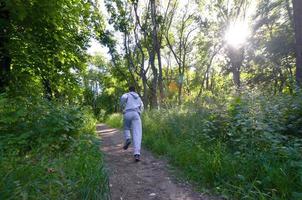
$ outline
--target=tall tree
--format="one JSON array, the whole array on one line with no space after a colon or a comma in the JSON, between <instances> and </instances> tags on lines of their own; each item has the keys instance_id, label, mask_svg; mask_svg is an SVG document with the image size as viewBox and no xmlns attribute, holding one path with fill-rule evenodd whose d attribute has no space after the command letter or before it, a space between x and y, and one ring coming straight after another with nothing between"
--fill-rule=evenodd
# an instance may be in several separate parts
<instances>
[{"instance_id":1,"label":"tall tree","mask_svg":"<svg viewBox=\"0 0 302 200\"><path fill-rule=\"evenodd\" d=\"M296 79L297 83L301 88L302 84L302 1L300 0L293 0L294 19L295 34L296 42Z\"/></svg>"},{"instance_id":2,"label":"tall tree","mask_svg":"<svg viewBox=\"0 0 302 200\"><path fill-rule=\"evenodd\" d=\"M182 103L183 89L185 73L188 68L188 55L192 50L193 42L193 38L192 36L197 27L194 25L194 21L195 13L190 12L189 7L189 1L184 9L179 21L174 20L175 26L173 31L178 32L175 35L175 39L171 31L173 19L174 14L172 14L171 18L168 22L167 28L165 36L167 44L169 49L172 53L177 64L178 68L178 104L181 105ZM176 1L171 12L175 12L176 5Z\"/></svg>"},{"instance_id":3,"label":"tall tree","mask_svg":"<svg viewBox=\"0 0 302 200\"><path fill-rule=\"evenodd\" d=\"M149 90L147 74L149 72L149 68L150 64L148 67L145 67L145 60L147 56L147 54L146 49L150 49L147 41L148 37L148 34L146 29L147 15L143 18L142 18L144 25L144 27L142 26L141 19L138 14L138 1L133 1L132 5L133 7L135 17L135 26L133 31L135 40L135 45L137 48L137 52L135 52L136 56L137 56L137 60L139 60L140 65L139 70L140 70L139 74L142 80L143 90L143 101L146 108L148 107L149 103ZM150 50L147 51L150 52ZM154 101L155 100L151 101L154 102ZM139 36L141 35L142 37Z\"/></svg>"},{"instance_id":4,"label":"tall tree","mask_svg":"<svg viewBox=\"0 0 302 200\"><path fill-rule=\"evenodd\" d=\"M292 4L287 1L273 0L274 1L262 0L257 4L257 11L253 17L253 34L249 41L250 45L247 46L247 63L253 63L253 65L249 64L245 72L249 74L251 78L246 82L251 86L257 85L267 89L275 93L289 90L290 93L294 87L294 74L293 70L295 66L295 43L292 12Z\"/></svg>"},{"instance_id":5,"label":"tall tree","mask_svg":"<svg viewBox=\"0 0 302 200\"><path fill-rule=\"evenodd\" d=\"M235 0L231 1L226 1L223 3L220 2L216 5L223 20L222 19L223 24L222 27L226 25L230 27L232 26L232 24L240 23L241 21L245 21L246 13L247 6L248 4L246 0ZM240 74L244 58L245 50L244 46L236 47L233 46L227 43L226 48L227 56L228 56L230 64L230 71L232 72L233 76L233 81L235 86L237 90L240 89L241 85Z\"/></svg>"},{"instance_id":6,"label":"tall tree","mask_svg":"<svg viewBox=\"0 0 302 200\"><path fill-rule=\"evenodd\" d=\"M152 34L153 48L155 52L157 57L158 67L158 84L160 95L160 105L162 102L164 97L163 84L162 61L161 63L161 47L159 39L159 33L158 35L159 30L158 16L156 2L155 0L150 0L150 5L152 24L153 27Z\"/></svg>"},{"instance_id":7,"label":"tall tree","mask_svg":"<svg viewBox=\"0 0 302 200\"><path fill-rule=\"evenodd\" d=\"M87 57L86 51L90 37L92 37L95 31L102 31L102 19L96 4L88 0L78 0L72 1L58 0L55 4L51 1L45 0L38 1L30 0L22 2L14 0L8 1L1 1L1 31L0 39L1 57L1 79L0 88L8 85L7 76L10 71L10 91L22 92L26 90L44 94L49 99L55 96L64 96L72 100L79 86L80 72L86 67L85 62ZM31 89L32 86L35 90Z\"/></svg>"},{"instance_id":8,"label":"tall tree","mask_svg":"<svg viewBox=\"0 0 302 200\"><path fill-rule=\"evenodd\" d=\"M7 86L9 85L9 81L10 67L11 59L9 53L9 46L8 42L9 36L10 26L9 28L10 22L10 14L8 9L6 5L6 1L2 0L0 2L0 93L4 91Z\"/></svg>"}]
</instances>

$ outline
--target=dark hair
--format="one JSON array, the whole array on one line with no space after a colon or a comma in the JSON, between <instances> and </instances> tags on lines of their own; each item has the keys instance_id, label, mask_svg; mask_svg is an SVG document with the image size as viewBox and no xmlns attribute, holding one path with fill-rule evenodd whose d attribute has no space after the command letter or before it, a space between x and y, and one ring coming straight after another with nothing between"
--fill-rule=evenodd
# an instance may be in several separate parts
<instances>
[{"instance_id":1,"label":"dark hair","mask_svg":"<svg viewBox=\"0 0 302 200\"><path fill-rule=\"evenodd\" d=\"M135 92L135 87L134 86L130 86L129 89L130 92Z\"/></svg>"}]
</instances>

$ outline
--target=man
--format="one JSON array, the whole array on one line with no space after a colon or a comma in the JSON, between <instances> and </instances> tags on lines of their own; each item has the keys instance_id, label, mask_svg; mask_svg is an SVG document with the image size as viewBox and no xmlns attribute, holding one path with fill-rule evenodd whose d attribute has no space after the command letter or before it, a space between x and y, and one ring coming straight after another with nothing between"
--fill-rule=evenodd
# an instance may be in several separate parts
<instances>
[{"instance_id":1,"label":"man","mask_svg":"<svg viewBox=\"0 0 302 200\"><path fill-rule=\"evenodd\" d=\"M128 149L128 148L131 143L131 136L130 131L132 128L132 132L134 147L134 157L136 162L140 161L140 154L142 135L142 127L141 120L140 116L143 110L143 104L139 95L135 92L135 88L133 86L129 87L129 92L122 95L120 101L121 105L123 109L124 132L125 143L123 147L124 150Z\"/></svg>"}]
</instances>

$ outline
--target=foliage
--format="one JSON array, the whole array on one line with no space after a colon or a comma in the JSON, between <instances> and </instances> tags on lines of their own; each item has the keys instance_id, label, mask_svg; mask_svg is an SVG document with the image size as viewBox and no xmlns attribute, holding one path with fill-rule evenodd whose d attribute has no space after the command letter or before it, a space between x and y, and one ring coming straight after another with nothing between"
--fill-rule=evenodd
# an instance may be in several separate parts
<instances>
[{"instance_id":1,"label":"foliage","mask_svg":"<svg viewBox=\"0 0 302 200\"><path fill-rule=\"evenodd\" d=\"M84 70L86 66L86 51L89 40L97 32L102 32L103 28L102 18L96 6L91 1L81 0L69 1L61 0L54 2L45 0L37 1L32 0L23 2L16 0L1 0L1 11L7 12L8 18L1 18L1 31L3 26L5 30L1 36L0 40L5 39L4 45L0 47L2 51L8 52L6 56L10 61L6 66L2 66L8 68L4 75L8 76L9 85L6 89L16 94L17 92L25 95L32 91L33 85L39 86L46 97L50 99L54 97L75 102L78 98L80 76L80 72Z\"/></svg>"},{"instance_id":2,"label":"foliage","mask_svg":"<svg viewBox=\"0 0 302 200\"><path fill-rule=\"evenodd\" d=\"M87 109L76 106L60 106L60 104L55 102L49 102L45 100L34 97L15 97L14 99L5 97L2 95L0 99L0 115L1 113L0 126L1 139L0 145L1 149L22 153L42 145L51 150L59 150L65 147L72 139L76 139L80 134L91 133L94 129L95 122L90 113Z\"/></svg>"},{"instance_id":3,"label":"foliage","mask_svg":"<svg viewBox=\"0 0 302 200\"><path fill-rule=\"evenodd\" d=\"M99 120L103 122L107 115L117 111L119 108L119 99L121 95L125 92L126 85L126 81L121 79L121 77L115 75L113 71L114 67L101 55L96 54L90 58L89 65L90 70L83 75L85 89L83 94L84 98L83 104L92 107L94 115Z\"/></svg>"},{"instance_id":4,"label":"foliage","mask_svg":"<svg viewBox=\"0 0 302 200\"><path fill-rule=\"evenodd\" d=\"M19 97L11 98L6 95L0 95L0 102L0 174L1 178L0 183L0 199L105 199L108 194L108 183L107 176L103 168L103 164L102 157L99 150L98 138L94 137L95 129L95 120L90 110L74 105L62 105L60 102L50 101L36 97Z\"/></svg>"},{"instance_id":5,"label":"foliage","mask_svg":"<svg viewBox=\"0 0 302 200\"><path fill-rule=\"evenodd\" d=\"M301 128L301 95L297 95L294 99L289 96L282 96L276 97L268 96L264 97L253 94L249 94L229 100L228 104L210 108L202 107L196 110L191 109L162 111L153 111L144 115L144 144L158 155L167 155L171 163L183 170L186 176L191 180L197 182L202 189L209 189L226 195L232 199L301 199L302 160L301 153L302 149ZM296 116L291 121L287 118L292 116Z\"/></svg>"},{"instance_id":6,"label":"foliage","mask_svg":"<svg viewBox=\"0 0 302 200\"><path fill-rule=\"evenodd\" d=\"M123 119L121 114L116 113L114 114L109 115L105 122L110 126L116 128L122 128L123 124Z\"/></svg>"},{"instance_id":7,"label":"foliage","mask_svg":"<svg viewBox=\"0 0 302 200\"><path fill-rule=\"evenodd\" d=\"M105 199L108 191L106 174L103 169L103 164L94 133L96 121L93 116L92 110L88 108L90 102L85 98L86 92L83 81L87 66L88 57L86 52L90 38L104 35L104 25L97 1L83 0L65 0L51 1L43 0L39 1L33 0L24 1L16 0L0 0L0 117L0 199Z\"/></svg>"},{"instance_id":8,"label":"foliage","mask_svg":"<svg viewBox=\"0 0 302 200\"><path fill-rule=\"evenodd\" d=\"M173 164L183 169L186 175L203 186L237 199L301 199L301 143L302 112L301 95L295 87L295 68L295 46L299 48L294 36L298 14L294 11L299 5L293 6L290 0L262 0L254 2L243 0L165 1L150 1L104 0L111 27L106 30L98 2L89 0L26 1L14 0L0 0L0 137L1 169L0 198L12 193L18 198L33 198L37 196L47 199L83 199L102 198L106 191L96 185L105 183L105 175L96 171L102 169L101 159L89 135L95 128L95 119L105 121L112 126L122 128L122 115L115 114L107 118L108 114L119 111L119 98L130 84L134 84L144 103L146 108L171 108L171 110L151 111L144 115L145 144L158 154L168 156ZM250 34L244 43L232 48L226 37L227 30L237 23L250 28ZM90 38L95 38L108 47L112 59L108 61L100 55L88 57L86 52ZM182 109L175 109L177 102ZM118 34L113 34L112 26Z\"/></svg>"},{"instance_id":9,"label":"foliage","mask_svg":"<svg viewBox=\"0 0 302 200\"><path fill-rule=\"evenodd\" d=\"M103 199L108 199L108 179L103 167L103 162L102 157L99 151L99 145L96 138L91 135L82 135L79 140L73 140L68 148L63 151L55 153L44 150L36 149L22 157L14 155L1 155L0 162L0 198L3 199Z\"/></svg>"},{"instance_id":10,"label":"foliage","mask_svg":"<svg viewBox=\"0 0 302 200\"><path fill-rule=\"evenodd\" d=\"M123 46L118 57L112 56L113 67L121 72L118 76L128 80L127 84L133 83L141 94L146 108L158 108L156 102L159 102L159 107L164 108L194 100L209 92L216 94L226 91L257 89L269 93L294 93L295 87L295 50L293 6L290 0L274 0L270 1L264 0L257 1L235 0L173 1L150 1L146 2L138 1L115 0L104 2L108 12L108 23L113 26L120 36L110 34L110 39L116 41L111 46L115 53L119 45ZM227 33L234 27L240 27L236 34L240 37L244 32L248 33L242 44L229 44Z\"/></svg>"}]
</instances>

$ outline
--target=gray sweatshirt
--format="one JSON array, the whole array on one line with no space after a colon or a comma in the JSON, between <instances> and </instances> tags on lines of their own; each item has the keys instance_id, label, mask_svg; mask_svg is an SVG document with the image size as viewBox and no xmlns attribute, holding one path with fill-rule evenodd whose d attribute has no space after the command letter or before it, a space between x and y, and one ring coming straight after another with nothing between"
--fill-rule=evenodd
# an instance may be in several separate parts
<instances>
[{"instance_id":1,"label":"gray sweatshirt","mask_svg":"<svg viewBox=\"0 0 302 200\"><path fill-rule=\"evenodd\" d=\"M144 108L143 103L141 99L137 93L133 92L129 92L122 95L120 99L120 103L123 109L123 113L130 111L136 111L140 113L142 112Z\"/></svg>"}]
</instances>

